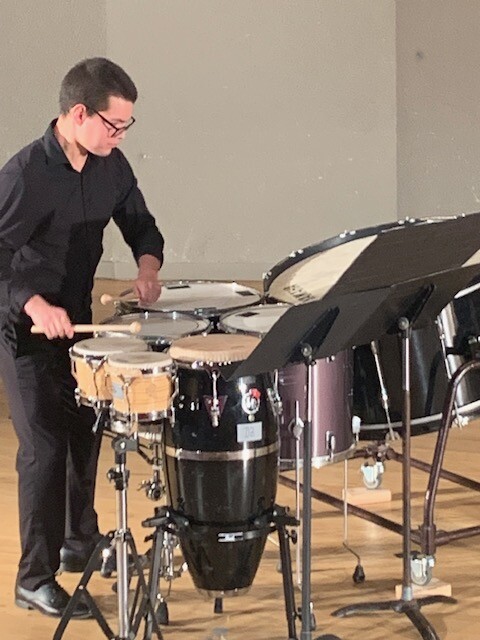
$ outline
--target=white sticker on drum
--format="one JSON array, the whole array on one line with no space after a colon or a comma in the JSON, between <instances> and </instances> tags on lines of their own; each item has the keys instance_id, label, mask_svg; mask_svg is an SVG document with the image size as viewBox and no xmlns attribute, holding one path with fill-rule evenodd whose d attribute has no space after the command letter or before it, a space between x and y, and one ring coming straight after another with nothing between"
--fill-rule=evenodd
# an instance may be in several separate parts
<instances>
[{"instance_id":1,"label":"white sticker on drum","mask_svg":"<svg viewBox=\"0 0 480 640\"><path fill-rule=\"evenodd\" d=\"M243 423L237 424L237 443L256 442L262 440L262 422L253 422L249 423Z\"/></svg>"},{"instance_id":2,"label":"white sticker on drum","mask_svg":"<svg viewBox=\"0 0 480 640\"><path fill-rule=\"evenodd\" d=\"M124 398L124 386L121 384L117 382L112 381L112 394L113 398L122 399Z\"/></svg>"}]
</instances>

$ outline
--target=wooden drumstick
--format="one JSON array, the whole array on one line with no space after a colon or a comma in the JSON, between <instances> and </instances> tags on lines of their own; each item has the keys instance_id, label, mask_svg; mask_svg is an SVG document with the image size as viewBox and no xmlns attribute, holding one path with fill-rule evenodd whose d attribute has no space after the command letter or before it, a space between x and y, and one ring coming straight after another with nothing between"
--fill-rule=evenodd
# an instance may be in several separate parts
<instances>
[{"instance_id":1,"label":"wooden drumstick","mask_svg":"<svg viewBox=\"0 0 480 640\"><path fill-rule=\"evenodd\" d=\"M119 302L129 296L134 292L134 288L130 288L120 293L117 297L110 294L105 293L100 297L100 301L102 305L106 305L112 302Z\"/></svg>"},{"instance_id":2,"label":"wooden drumstick","mask_svg":"<svg viewBox=\"0 0 480 640\"><path fill-rule=\"evenodd\" d=\"M139 333L141 329L141 322L135 321L129 324L80 324L72 325L75 333L113 332L117 331L120 332ZM31 326L31 333L36 334L40 334L45 333L43 329L35 325Z\"/></svg>"}]
</instances>

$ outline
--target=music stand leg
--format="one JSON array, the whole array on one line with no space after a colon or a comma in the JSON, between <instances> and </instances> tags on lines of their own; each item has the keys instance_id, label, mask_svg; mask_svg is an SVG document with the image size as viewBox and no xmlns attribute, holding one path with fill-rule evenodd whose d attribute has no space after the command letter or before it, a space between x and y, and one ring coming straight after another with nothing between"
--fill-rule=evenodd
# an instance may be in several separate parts
<instances>
[{"instance_id":1,"label":"music stand leg","mask_svg":"<svg viewBox=\"0 0 480 640\"><path fill-rule=\"evenodd\" d=\"M440 640L432 626L420 610L422 606L439 602L453 604L457 601L453 598L440 595L414 599L411 574L411 433L410 390L410 346L411 326L407 318L400 318L398 325L402 340L402 351L403 421L402 467L403 501L402 507L403 519L403 566L402 595L401 599L382 602L361 603L340 608L331 614L337 617L343 617L363 612L372 612L390 610L407 615L424 640Z\"/></svg>"},{"instance_id":2,"label":"music stand leg","mask_svg":"<svg viewBox=\"0 0 480 640\"><path fill-rule=\"evenodd\" d=\"M315 364L312 358L313 351L311 345L304 343L301 348L307 369L306 420L304 424L303 481L302 520L302 574L301 607L301 640L312 640L312 633L316 626L311 597L311 535L312 501L311 489L312 483L312 432L313 410L313 368ZM335 636L330 634L319 636L314 640L340 640Z\"/></svg>"}]
</instances>

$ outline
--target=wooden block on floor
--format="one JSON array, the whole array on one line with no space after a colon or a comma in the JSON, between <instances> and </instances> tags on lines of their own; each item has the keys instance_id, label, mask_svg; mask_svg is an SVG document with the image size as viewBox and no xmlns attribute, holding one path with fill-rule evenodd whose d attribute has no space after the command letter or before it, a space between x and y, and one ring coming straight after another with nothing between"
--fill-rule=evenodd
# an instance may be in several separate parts
<instances>
[{"instance_id":1,"label":"wooden block on floor","mask_svg":"<svg viewBox=\"0 0 480 640\"><path fill-rule=\"evenodd\" d=\"M369 489L365 487L356 487L347 489L347 503L357 506L364 506L362 505L390 502L392 498L391 491L388 489ZM342 491L342 500L344 497L344 491Z\"/></svg>"},{"instance_id":2,"label":"wooden block on floor","mask_svg":"<svg viewBox=\"0 0 480 640\"><path fill-rule=\"evenodd\" d=\"M442 595L450 597L452 596L452 591L451 584L442 581L436 578L432 578L429 584L422 586L413 584L413 596L416 598L434 595ZM396 599L400 599L402 596L402 584L395 585L395 595Z\"/></svg>"}]
</instances>

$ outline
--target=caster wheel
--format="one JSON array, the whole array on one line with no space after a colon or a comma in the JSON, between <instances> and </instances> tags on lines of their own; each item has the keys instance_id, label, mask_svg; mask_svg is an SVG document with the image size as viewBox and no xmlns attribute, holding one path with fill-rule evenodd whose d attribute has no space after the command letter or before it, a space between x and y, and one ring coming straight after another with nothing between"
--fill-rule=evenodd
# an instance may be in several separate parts
<instances>
[{"instance_id":1,"label":"caster wheel","mask_svg":"<svg viewBox=\"0 0 480 640\"><path fill-rule=\"evenodd\" d=\"M380 475L375 481L369 482L364 480L364 484L367 489L376 489L380 487L382 483L382 478Z\"/></svg>"},{"instance_id":2,"label":"caster wheel","mask_svg":"<svg viewBox=\"0 0 480 640\"><path fill-rule=\"evenodd\" d=\"M433 576L434 557L428 556L418 553L412 554L411 563L411 577L413 583L419 586L424 586L430 583Z\"/></svg>"},{"instance_id":3,"label":"caster wheel","mask_svg":"<svg viewBox=\"0 0 480 640\"><path fill-rule=\"evenodd\" d=\"M159 602L158 606L156 607L155 614L156 620L159 625L165 625L165 626L169 624L169 620L168 607L165 600Z\"/></svg>"}]
</instances>

